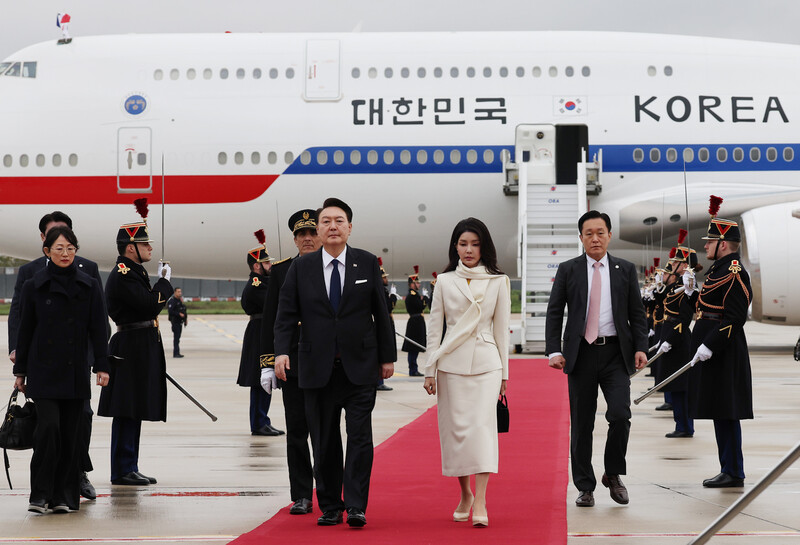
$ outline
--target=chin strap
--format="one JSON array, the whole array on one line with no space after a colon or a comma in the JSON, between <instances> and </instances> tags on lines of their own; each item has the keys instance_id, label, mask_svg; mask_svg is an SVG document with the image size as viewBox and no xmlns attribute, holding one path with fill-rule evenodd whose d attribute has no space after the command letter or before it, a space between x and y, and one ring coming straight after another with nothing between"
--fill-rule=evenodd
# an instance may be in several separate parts
<instances>
[{"instance_id":1,"label":"chin strap","mask_svg":"<svg viewBox=\"0 0 800 545\"><path fill-rule=\"evenodd\" d=\"M142 264L144 263L142 259L141 255L139 251L138 244L134 242L134 245L138 259L139 259L139 263Z\"/></svg>"},{"instance_id":2,"label":"chin strap","mask_svg":"<svg viewBox=\"0 0 800 545\"><path fill-rule=\"evenodd\" d=\"M718 258L718 252L720 240L716 240L715 249L713 260L716 261Z\"/></svg>"}]
</instances>

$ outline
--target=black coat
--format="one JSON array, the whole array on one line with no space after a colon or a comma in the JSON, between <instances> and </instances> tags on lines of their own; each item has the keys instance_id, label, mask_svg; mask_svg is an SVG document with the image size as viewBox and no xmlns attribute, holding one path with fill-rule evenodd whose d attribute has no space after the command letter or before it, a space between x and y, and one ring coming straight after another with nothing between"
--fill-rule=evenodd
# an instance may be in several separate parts
<instances>
[{"instance_id":1,"label":"black coat","mask_svg":"<svg viewBox=\"0 0 800 545\"><path fill-rule=\"evenodd\" d=\"M698 292L696 291L690 296L684 295L682 283L676 282L667 287L664 293L663 304L664 319L661 323L658 340L660 342L668 342L671 346L670 351L661 355L656 362L660 365L656 368L655 382L659 383L674 373L690 360L694 353L691 350L691 323L693 319ZM660 390L684 392L688 390L688 374L684 373Z\"/></svg>"},{"instance_id":2,"label":"black coat","mask_svg":"<svg viewBox=\"0 0 800 545\"><path fill-rule=\"evenodd\" d=\"M270 281L270 277L250 272L248 284L244 287L241 297L241 306L250 319L245 330L237 380L238 385L246 387L260 387L260 374L259 359L262 352L261 345L261 335L262 315Z\"/></svg>"},{"instance_id":3,"label":"black coat","mask_svg":"<svg viewBox=\"0 0 800 545\"><path fill-rule=\"evenodd\" d=\"M16 361L13 373L26 375L26 394L35 399L89 399L91 395L89 376L90 368L88 352L90 345L94 358L94 371L108 372L107 351L107 332L108 322L101 289L97 281L76 268L65 287L53 279L56 266L51 264L25 282L20 295L21 318L19 328Z\"/></svg>"},{"instance_id":4,"label":"black coat","mask_svg":"<svg viewBox=\"0 0 800 545\"><path fill-rule=\"evenodd\" d=\"M407 323L405 336L425 347L427 335L425 320L422 314L426 306L426 302L421 294L411 289L405 299L405 303L406 309L410 316ZM402 347L402 351L407 352L421 352L420 348L404 340Z\"/></svg>"},{"instance_id":5,"label":"black coat","mask_svg":"<svg viewBox=\"0 0 800 545\"><path fill-rule=\"evenodd\" d=\"M167 303L169 321L173 324L185 325L188 319L188 315L186 307L182 300L178 299L175 297L170 297ZM184 317L180 317L182 313Z\"/></svg>"},{"instance_id":6,"label":"black coat","mask_svg":"<svg viewBox=\"0 0 800 545\"><path fill-rule=\"evenodd\" d=\"M292 339L301 321L301 331L298 346L298 378L300 388L321 388L327 384L333 371L334 361L338 349L344 372L354 385L375 385L380 375L381 364L396 362L396 346L385 299L381 275L376 256L366 251L347 246L342 296L337 313L333 311L326 288L323 270L322 249L297 258L292 262L280 292L278 313L274 330L276 355L289 355Z\"/></svg>"},{"instance_id":7,"label":"black coat","mask_svg":"<svg viewBox=\"0 0 800 545\"><path fill-rule=\"evenodd\" d=\"M111 368L109 385L102 390L99 402L98 415L129 418L139 420L166 421L166 365L160 331L155 327L145 327L116 332L112 337L109 346ZM151 289L148 275L143 266L127 258L120 256L107 281L106 294L109 315L118 326L156 319L173 292L171 284L165 278L160 278Z\"/></svg>"},{"instance_id":8,"label":"black coat","mask_svg":"<svg viewBox=\"0 0 800 545\"><path fill-rule=\"evenodd\" d=\"M749 276L742 266L738 252L723 257L714 262L708 271L697 302L697 311L721 314L722 320L698 318L692 333L692 355L702 343L712 351L712 357L707 361L697 363L689 372L689 417L700 419L753 419L751 370L746 337L743 329L752 295Z\"/></svg>"},{"instance_id":9,"label":"black coat","mask_svg":"<svg viewBox=\"0 0 800 545\"><path fill-rule=\"evenodd\" d=\"M272 264L268 292L264 300L263 314L261 328L261 348L260 367L274 366L275 351L274 346L274 326L277 315L280 291L294 258L289 258ZM291 337L289 351L290 367L286 371L287 376L298 377L297 366L297 350L300 334L300 327L296 327Z\"/></svg>"}]
</instances>

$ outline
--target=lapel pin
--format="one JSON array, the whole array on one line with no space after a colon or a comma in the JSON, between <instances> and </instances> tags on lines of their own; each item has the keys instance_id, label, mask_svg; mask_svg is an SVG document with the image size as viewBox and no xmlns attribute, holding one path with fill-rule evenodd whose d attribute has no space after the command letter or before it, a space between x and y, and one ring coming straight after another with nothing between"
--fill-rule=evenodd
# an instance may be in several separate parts
<instances>
[{"instance_id":1,"label":"lapel pin","mask_svg":"<svg viewBox=\"0 0 800 545\"><path fill-rule=\"evenodd\" d=\"M615 269L619 269L619 265L615 265Z\"/></svg>"}]
</instances>

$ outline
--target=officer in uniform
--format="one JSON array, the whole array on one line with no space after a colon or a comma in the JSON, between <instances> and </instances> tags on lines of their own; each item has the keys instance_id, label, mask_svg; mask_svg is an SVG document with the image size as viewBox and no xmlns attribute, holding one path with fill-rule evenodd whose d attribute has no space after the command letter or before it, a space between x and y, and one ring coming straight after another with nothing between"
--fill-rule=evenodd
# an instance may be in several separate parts
<instances>
[{"instance_id":1,"label":"officer in uniform","mask_svg":"<svg viewBox=\"0 0 800 545\"><path fill-rule=\"evenodd\" d=\"M689 372L689 415L694 419L713 419L721 469L719 474L702 482L704 487L742 487L745 479L740 419L753 419L751 370L746 338L743 330L752 296L749 275L744 269L738 252L741 240L740 228L736 222L715 217L722 199L712 196L711 217L707 232L705 248L707 258L714 261L708 271L697 301L697 319L692 335L692 349L696 351L694 358L699 361Z\"/></svg>"},{"instance_id":2,"label":"officer in uniform","mask_svg":"<svg viewBox=\"0 0 800 545\"><path fill-rule=\"evenodd\" d=\"M183 327L188 325L187 309L182 299L182 291L180 287L176 287L173 295L169 300L167 304L168 312L168 318L172 326L173 338L173 358L181 358L185 357L180 352L180 339Z\"/></svg>"},{"instance_id":3,"label":"officer in uniform","mask_svg":"<svg viewBox=\"0 0 800 545\"><path fill-rule=\"evenodd\" d=\"M293 502L289 513L295 515L312 513L313 481L313 470L308 443L309 431L306 419L304 395L298 384L297 348L300 331L299 327L291 339L290 366L286 372L286 381L280 381L275 377L274 366L275 361L273 328L276 319L280 289L286 277L287 272L294 258L289 258L273 263L269 290L264 303L261 335L262 353L260 360L262 385L269 394L275 386L281 388L285 413L287 444L287 458L289 473L291 498ZM290 217L288 223L299 255L305 255L320 249L321 242L316 230L317 222L317 210L305 209L297 212Z\"/></svg>"},{"instance_id":4,"label":"officer in uniform","mask_svg":"<svg viewBox=\"0 0 800 545\"><path fill-rule=\"evenodd\" d=\"M117 332L112 336L109 346L110 376L109 385L102 389L99 402L98 415L113 418L111 440L111 483L117 485L141 485L156 484L156 479L139 473L138 461L141 426L142 421L166 421L167 398L166 387L166 362L157 317L173 293L173 288L170 283L171 270L167 263L159 264L158 279L152 287L144 264L152 259L152 249L146 223L142 222L120 226L116 239L119 257L106 282L106 298L109 315L117 326Z\"/></svg>"},{"instance_id":5,"label":"officer in uniform","mask_svg":"<svg viewBox=\"0 0 800 545\"><path fill-rule=\"evenodd\" d=\"M401 350L408 353L409 375L413 377L424 376L418 371L417 359L420 352L420 348L407 340L410 339L425 347L427 331L423 313L426 306L426 302L424 298L428 294L425 292L420 292L420 284L418 272L420 266L416 265L414 267L415 272L408 277L408 282L409 290L405 300L406 309L409 314L405 335L407 338L403 343Z\"/></svg>"},{"instance_id":6,"label":"officer in uniform","mask_svg":"<svg viewBox=\"0 0 800 545\"><path fill-rule=\"evenodd\" d=\"M237 381L238 385L250 388L250 427L252 435L267 436L283 435L285 431L272 427L268 414L271 402L271 392L265 392L260 383L260 371L259 360L262 352L261 344L262 317L270 279L270 258L265 243L264 230L259 230L255 234L261 245L250 250L247 255L247 261L250 271L249 278L241 296L241 306L249 317L249 322L245 331Z\"/></svg>"}]
</instances>

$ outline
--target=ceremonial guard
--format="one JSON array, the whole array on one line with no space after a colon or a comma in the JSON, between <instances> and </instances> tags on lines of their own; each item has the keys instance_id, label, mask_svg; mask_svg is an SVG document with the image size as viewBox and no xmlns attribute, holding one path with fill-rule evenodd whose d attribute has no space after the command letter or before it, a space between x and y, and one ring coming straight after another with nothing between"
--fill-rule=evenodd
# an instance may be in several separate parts
<instances>
[{"instance_id":1,"label":"ceremonial guard","mask_svg":"<svg viewBox=\"0 0 800 545\"><path fill-rule=\"evenodd\" d=\"M382 280L387 301L387 305L393 331L395 331L395 326L392 314L397 301L397 290L393 284L389 289L388 275L383 266L382 258L378 256L378 261L381 273ZM378 382L377 391L392 391L393 389L385 384L384 379L381 377Z\"/></svg>"},{"instance_id":2,"label":"ceremonial guard","mask_svg":"<svg viewBox=\"0 0 800 545\"><path fill-rule=\"evenodd\" d=\"M409 342L409 339L424 347L427 334L423 313L427 304L425 299L428 295L426 290L420 291L419 270L419 265L414 265L414 273L408 276L408 282L409 290L405 300L405 304L409 317L406 328L405 337L407 337L402 346L402 351L408 352L409 376L415 377L424 375L419 372L417 362L418 356L421 350L418 346Z\"/></svg>"},{"instance_id":3,"label":"ceremonial guard","mask_svg":"<svg viewBox=\"0 0 800 545\"><path fill-rule=\"evenodd\" d=\"M106 298L109 315L117 326L117 331L112 337L109 344L110 378L109 385L102 389L99 402L98 415L113 418L111 436L111 483L118 485L142 485L155 484L157 479L141 474L138 466L141 421L166 421L167 401L165 356L157 317L174 291L170 283L171 269L167 263L159 263L158 279L152 287L144 264L152 259L152 247L146 224L147 199L136 199L136 208L144 221L123 225L119 228L116 239L119 255L106 283Z\"/></svg>"},{"instance_id":4,"label":"ceremonial guard","mask_svg":"<svg viewBox=\"0 0 800 545\"><path fill-rule=\"evenodd\" d=\"M738 251L742 239L737 222L715 217L723 199L712 196L709 211L712 217L708 227L705 248L707 258L713 261L699 294L697 305L697 319L692 335L692 349L696 351L693 359L700 362L693 366L689 373L689 414L693 419L713 419L721 471L714 477L703 481L704 487L742 487L745 479L740 419L753 419L751 370L746 337L743 329L752 297L749 275L743 267Z\"/></svg>"},{"instance_id":5,"label":"ceremonial guard","mask_svg":"<svg viewBox=\"0 0 800 545\"><path fill-rule=\"evenodd\" d=\"M703 268L698 263L696 252L683 245L688 231L681 229L678 238L678 247L671 250L664 277L663 314L658 340L658 364L655 381L659 383L680 369L691 357L691 326L698 294L694 284L694 274ZM665 435L669 438L683 438L692 437L694 433L693 421L688 414L688 375L683 374L660 390L669 393L676 428Z\"/></svg>"},{"instance_id":6,"label":"ceremonial guard","mask_svg":"<svg viewBox=\"0 0 800 545\"><path fill-rule=\"evenodd\" d=\"M250 270L248 281L241 295L241 306L250 319L245 331L237 381L237 385L250 388L250 402L249 409L251 434L262 436L278 436L285 432L272 426L268 414L272 396L261 387L259 359L261 354L261 331L263 311L270 279L270 257L266 248L264 231L262 229L254 233L260 245L247 253L247 263Z\"/></svg>"},{"instance_id":7,"label":"ceremonial guard","mask_svg":"<svg viewBox=\"0 0 800 545\"><path fill-rule=\"evenodd\" d=\"M289 258L273 263L271 271L269 288L264 304L261 336L262 352L260 359L262 387L269 394L275 386L281 388L285 413L287 448L287 457L292 505L289 514L297 515L311 513L313 506L313 471L308 442L309 432L306 416L303 390L299 388L298 380L297 349L300 333L299 325L291 340L290 366L286 371L286 381L275 378L274 329L280 291L290 267L295 258ZM289 227L300 257L320 249L321 243L316 229L317 212L309 208L297 212L289 218Z\"/></svg>"}]
</instances>

